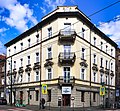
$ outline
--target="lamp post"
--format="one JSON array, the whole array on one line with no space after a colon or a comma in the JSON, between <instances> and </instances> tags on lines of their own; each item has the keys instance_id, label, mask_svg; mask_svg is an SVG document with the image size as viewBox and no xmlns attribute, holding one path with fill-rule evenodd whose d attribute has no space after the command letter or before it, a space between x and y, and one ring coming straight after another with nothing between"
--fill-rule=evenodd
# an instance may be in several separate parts
<instances>
[{"instance_id":1,"label":"lamp post","mask_svg":"<svg viewBox=\"0 0 120 111\"><path fill-rule=\"evenodd\" d=\"M109 68L108 81L108 107L110 107L110 64L112 60L112 57L109 61Z\"/></svg>"}]
</instances>

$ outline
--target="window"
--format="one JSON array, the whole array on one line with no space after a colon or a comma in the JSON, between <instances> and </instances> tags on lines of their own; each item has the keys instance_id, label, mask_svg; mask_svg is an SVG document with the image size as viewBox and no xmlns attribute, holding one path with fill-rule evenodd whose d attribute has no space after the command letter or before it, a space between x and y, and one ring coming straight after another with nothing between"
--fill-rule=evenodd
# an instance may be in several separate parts
<instances>
[{"instance_id":1,"label":"window","mask_svg":"<svg viewBox=\"0 0 120 111\"><path fill-rule=\"evenodd\" d=\"M20 80L19 78L20 82L22 82L23 76L24 75L20 74Z\"/></svg>"},{"instance_id":2,"label":"window","mask_svg":"<svg viewBox=\"0 0 120 111\"><path fill-rule=\"evenodd\" d=\"M93 102L96 102L96 94L97 93L93 92Z\"/></svg>"},{"instance_id":3,"label":"window","mask_svg":"<svg viewBox=\"0 0 120 111\"><path fill-rule=\"evenodd\" d=\"M8 63L9 69L10 70L11 70L11 66L10 62Z\"/></svg>"},{"instance_id":4,"label":"window","mask_svg":"<svg viewBox=\"0 0 120 111\"><path fill-rule=\"evenodd\" d=\"M23 50L23 43L20 43L21 46L21 50Z\"/></svg>"},{"instance_id":5,"label":"window","mask_svg":"<svg viewBox=\"0 0 120 111\"><path fill-rule=\"evenodd\" d=\"M40 100L39 99L39 92L40 91L36 90L36 101Z\"/></svg>"},{"instance_id":6,"label":"window","mask_svg":"<svg viewBox=\"0 0 120 111\"><path fill-rule=\"evenodd\" d=\"M113 63L111 63L111 72L113 69Z\"/></svg>"},{"instance_id":7,"label":"window","mask_svg":"<svg viewBox=\"0 0 120 111\"><path fill-rule=\"evenodd\" d=\"M16 67L16 61L14 61L14 70Z\"/></svg>"},{"instance_id":8,"label":"window","mask_svg":"<svg viewBox=\"0 0 120 111\"><path fill-rule=\"evenodd\" d=\"M111 77L111 84L112 86L113 78L113 77Z\"/></svg>"},{"instance_id":9,"label":"window","mask_svg":"<svg viewBox=\"0 0 120 111\"><path fill-rule=\"evenodd\" d=\"M46 50L48 50L48 59L51 59L52 57L52 48L50 47Z\"/></svg>"},{"instance_id":10,"label":"window","mask_svg":"<svg viewBox=\"0 0 120 111\"><path fill-rule=\"evenodd\" d=\"M39 34L37 34L36 37L36 43L40 42L39 41Z\"/></svg>"},{"instance_id":11,"label":"window","mask_svg":"<svg viewBox=\"0 0 120 111\"><path fill-rule=\"evenodd\" d=\"M101 51L103 48L103 42L101 42Z\"/></svg>"},{"instance_id":12,"label":"window","mask_svg":"<svg viewBox=\"0 0 120 111\"><path fill-rule=\"evenodd\" d=\"M93 58L94 56L93 60L93 63L96 64L96 55L94 53Z\"/></svg>"},{"instance_id":13,"label":"window","mask_svg":"<svg viewBox=\"0 0 120 111\"><path fill-rule=\"evenodd\" d=\"M93 82L96 82L96 72L93 72Z\"/></svg>"},{"instance_id":14,"label":"window","mask_svg":"<svg viewBox=\"0 0 120 111\"><path fill-rule=\"evenodd\" d=\"M82 27L82 31L81 35L82 33L82 37L83 39L85 35L84 32L85 34L85 29L83 28Z\"/></svg>"},{"instance_id":15,"label":"window","mask_svg":"<svg viewBox=\"0 0 120 111\"><path fill-rule=\"evenodd\" d=\"M14 46L14 53L16 53L16 46Z\"/></svg>"},{"instance_id":16,"label":"window","mask_svg":"<svg viewBox=\"0 0 120 111\"><path fill-rule=\"evenodd\" d=\"M39 53L37 51L36 56L36 63L39 62Z\"/></svg>"},{"instance_id":17,"label":"window","mask_svg":"<svg viewBox=\"0 0 120 111\"><path fill-rule=\"evenodd\" d=\"M30 82L30 73L28 73L28 82Z\"/></svg>"},{"instance_id":18,"label":"window","mask_svg":"<svg viewBox=\"0 0 120 111\"><path fill-rule=\"evenodd\" d=\"M85 57L85 48L82 48L81 60L82 58L84 61Z\"/></svg>"},{"instance_id":19,"label":"window","mask_svg":"<svg viewBox=\"0 0 120 111\"><path fill-rule=\"evenodd\" d=\"M21 68L23 65L23 58L20 59L21 64Z\"/></svg>"},{"instance_id":20,"label":"window","mask_svg":"<svg viewBox=\"0 0 120 111\"><path fill-rule=\"evenodd\" d=\"M94 36L94 46L96 46L96 38Z\"/></svg>"},{"instance_id":21,"label":"window","mask_svg":"<svg viewBox=\"0 0 120 111\"><path fill-rule=\"evenodd\" d=\"M106 70L108 67L108 61L106 59Z\"/></svg>"},{"instance_id":22,"label":"window","mask_svg":"<svg viewBox=\"0 0 120 111\"><path fill-rule=\"evenodd\" d=\"M28 39L28 47L30 47L30 39Z\"/></svg>"},{"instance_id":23,"label":"window","mask_svg":"<svg viewBox=\"0 0 120 111\"><path fill-rule=\"evenodd\" d=\"M48 38L51 38L52 36L52 27L48 28Z\"/></svg>"},{"instance_id":24,"label":"window","mask_svg":"<svg viewBox=\"0 0 120 111\"><path fill-rule=\"evenodd\" d=\"M70 67L65 67L63 68L64 76L64 81L65 83L69 83L70 81Z\"/></svg>"},{"instance_id":25,"label":"window","mask_svg":"<svg viewBox=\"0 0 120 111\"><path fill-rule=\"evenodd\" d=\"M108 76L106 76L106 84L108 84Z\"/></svg>"},{"instance_id":26,"label":"window","mask_svg":"<svg viewBox=\"0 0 120 111\"><path fill-rule=\"evenodd\" d=\"M100 83L104 82L103 81L103 74L101 72L100 77Z\"/></svg>"},{"instance_id":27,"label":"window","mask_svg":"<svg viewBox=\"0 0 120 111\"><path fill-rule=\"evenodd\" d=\"M103 58L101 58L101 62L99 63L101 63L101 67L103 67Z\"/></svg>"},{"instance_id":28,"label":"window","mask_svg":"<svg viewBox=\"0 0 120 111\"><path fill-rule=\"evenodd\" d=\"M85 92L83 91L81 91L81 102L85 102L84 99L85 101L84 95L85 97Z\"/></svg>"},{"instance_id":29,"label":"window","mask_svg":"<svg viewBox=\"0 0 120 111\"><path fill-rule=\"evenodd\" d=\"M71 45L64 45L64 58L66 59L70 58L71 49Z\"/></svg>"},{"instance_id":30,"label":"window","mask_svg":"<svg viewBox=\"0 0 120 111\"><path fill-rule=\"evenodd\" d=\"M28 66L30 63L30 56L28 56Z\"/></svg>"},{"instance_id":31,"label":"window","mask_svg":"<svg viewBox=\"0 0 120 111\"><path fill-rule=\"evenodd\" d=\"M51 102L51 90L48 90L48 98L47 102Z\"/></svg>"},{"instance_id":32,"label":"window","mask_svg":"<svg viewBox=\"0 0 120 111\"><path fill-rule=\"evenodd\" d=\"M47 71L48 69L48 79L52 79L52 68L48 68Z\"/></svg>"},{"instance_id":33,"label":"window","mask_svg":"<svg viewBox=\"0 0 120 111\"><path fill-rule=\"evenodd\" d=\"M84 75L85 77L85 69L82 68L81 71L81 79L84 80L85 79Z\"/></svg>"},{"instance_id":34,"label":"window","mask_svg":"<svg viewBox=\"0 0 120 111\"><path fill-rule=\"evenodd\" d=\"M39 81L39 72L37 70L36 75L36 81Z\"/></svg>"},{"instance_id":35,"label":"window","mask_svg":"<svg viewBox=\"0 0 120 111\"><path fill-rule=\"evenodd\" d=\"M11 50L10 49L8 51L10 57L10 55Z\"/></svg>"},{"instance_id":36,"label":"window","mask_svg":"<svg viewBox=\"0 0 120 111\"><path fill-rule=\"evenodd\" d=\"M64 23L64 35L70 35L71 33L71 23Z\"/></svg>"},{"instance_id":37,"label":"window","mask_svg":"<svg viewBox=\"0 0 120 111\"><path fill-rule=\"evenodd\" d=\"M111 49L111 56L113 56L113 49Z\"/></svg>"},{"instance_id":38,"label":"window","mask_svg":"<svg viewBox=\"0 0 120 111\"><path fill-rule=\"evenodd\" d=\"M108 46L106 44L106 54L108 50Z\"/></svg>"}]
</instances>

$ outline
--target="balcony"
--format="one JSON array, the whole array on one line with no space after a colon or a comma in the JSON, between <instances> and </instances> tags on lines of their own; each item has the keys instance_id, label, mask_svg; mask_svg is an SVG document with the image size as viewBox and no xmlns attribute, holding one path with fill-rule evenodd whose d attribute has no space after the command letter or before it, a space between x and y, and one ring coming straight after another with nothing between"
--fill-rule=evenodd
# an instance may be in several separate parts
<instances>
[{"instance_id":1,"label":"balcony","mask_svg":"<svg viewBox=\"0 0 120 111\"><path fill-rule=\"evenodd\" d=\"M76 32L73 30L63 31L65 30L60 30L59 35L59 42L61 43L65 43L63 42L67 43L65 42L74 43L76 36Z\"/></svg>"},{"instance_id":2,"label":"balcony","mask_svg":"<svg viewBox=\"0 0 120 111\"><path fill-rule=\"evenodd\" d=\"M39 70L40 68L40 64L41 63L37 62L35 64L34 62L33 70Z\"/></svg>"},{"instance_id":3,"label":"balcony","mask_svg":"<svg viewBox=\"0 0 120 111\"><path fill-rule=\"evenodd\" d=\"M71 77L65 76L67 77L61 76L59 76L58 81L59 85L61 86L65 85L63 86L68 86L69 85L74 86L75 82L75 80L74 76L69 76Z\"/></svg>"},{"instance_id":4,"label":"balcony","mask_svg":"<svg viewBox=\"0 0 120 111\"><path fill-rule=\"evenodd\" d=\"M61 52L59 55L59 63L62 65L73 65L75 61L76 57L74 52L64 53Z\"/></svg>"}]
</instances>

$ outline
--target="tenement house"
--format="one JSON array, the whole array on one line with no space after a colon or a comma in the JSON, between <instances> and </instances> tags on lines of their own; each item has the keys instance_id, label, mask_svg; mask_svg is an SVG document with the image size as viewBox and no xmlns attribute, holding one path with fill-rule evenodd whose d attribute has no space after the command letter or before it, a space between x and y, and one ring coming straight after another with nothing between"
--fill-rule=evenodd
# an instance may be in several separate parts
<instances>
[{"instance_id":1,"label":"tenement house","mask_svg":"<svg viewBox=\"0 0 120 111\"><path fill-rule=\"evenodd\" d=\"M55 106L61 105L64 106L72 106L74 102L74 107L82 107L97 106L106 102L108 99L114 101L115 95L115 54L117 46L115 42L114 42L96 27L85 14L80 11L77 6L58 6L54 11L43 17L41 21L35 26L23 33L4 45L7 47L7 82L9 89L12 83L12 104L19 98L27 104L34 105L39 105L39 99L44 98L46 102L46 105ZM104 98L100 95L99 91L101 86L105 86L105 93ZM45 90L40 86L44 84L47 85L47 94L42 93L41 90ZM11 101L10 94L7 97L9 102ZM12 75L12 81L10 80Z\"/></svg>"},{"instance_id":2,"label":"tenement house","mask_svg":"<svg viewBox=\"0 0 120 111\"><path fill-rule=\"evenodd\" d=\"M6 56L2 54L0 54L0 97L4 97L5 95L4 96L5 88L5 62L6 64L5 60Z\"/></svg>"}]
</instances>

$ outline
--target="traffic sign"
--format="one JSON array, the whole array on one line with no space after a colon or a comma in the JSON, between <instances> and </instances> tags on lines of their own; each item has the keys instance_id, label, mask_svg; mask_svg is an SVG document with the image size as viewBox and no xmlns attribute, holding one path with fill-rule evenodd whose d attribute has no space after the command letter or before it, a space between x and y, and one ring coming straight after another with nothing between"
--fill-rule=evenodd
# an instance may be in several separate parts
<instances>
[{"instance_id":1,"label":"traffic sign","mask_svg":"<svg viewBox=\"0 0 120 111\"><path fill-rule=\"evenodd\" d=\"M47 94L47 85L46 84L42 84L42 94Z\"/></svg>"},{"instance_id":2,"label":"traffic sign","mask_svg":"<svg viewBox=\"0 0 120 111\"><path fill-rule=\"evenodd\" d=\"M101 96L105 95L105 88L106 87L102 86L100 88L100 94Z\"/></svg>"}]
</instances>

